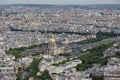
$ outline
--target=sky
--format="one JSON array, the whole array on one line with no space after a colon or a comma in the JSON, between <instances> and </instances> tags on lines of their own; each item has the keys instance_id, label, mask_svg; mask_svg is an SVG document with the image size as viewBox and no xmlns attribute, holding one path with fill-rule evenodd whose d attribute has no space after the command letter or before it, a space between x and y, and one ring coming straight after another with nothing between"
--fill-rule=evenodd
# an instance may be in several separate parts
<instances>
[{"instance_id":1,"label":"sky","mask_svg":"<svg viewBox=\"0 0 120 80\"><path fill-rule=\"evenodd\" d=\"M67 4L78 4L76 5L83 4L120 4L120 0L0 0L0 4L61 4L59 5L64 4L62 5Z\"/></svg>"}]
</instances>

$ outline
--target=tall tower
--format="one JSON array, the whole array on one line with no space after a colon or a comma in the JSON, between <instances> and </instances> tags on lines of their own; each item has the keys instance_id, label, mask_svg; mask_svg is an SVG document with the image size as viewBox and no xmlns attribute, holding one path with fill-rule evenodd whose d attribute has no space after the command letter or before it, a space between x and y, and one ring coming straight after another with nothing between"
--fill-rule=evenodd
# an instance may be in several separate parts
<instances>
[{"instance_id":1,"label":"tall tower","mask_svg":"<svg viewBox=\"0 0 120 80\"><path fill-rule=\"evenodd\" d=\"M57 52L57 50L55 38L53 34L51 33L49 36L49 42L47 48L45 52L45 54L50 55L55 55Z\"/></svg>"}]
</instances>

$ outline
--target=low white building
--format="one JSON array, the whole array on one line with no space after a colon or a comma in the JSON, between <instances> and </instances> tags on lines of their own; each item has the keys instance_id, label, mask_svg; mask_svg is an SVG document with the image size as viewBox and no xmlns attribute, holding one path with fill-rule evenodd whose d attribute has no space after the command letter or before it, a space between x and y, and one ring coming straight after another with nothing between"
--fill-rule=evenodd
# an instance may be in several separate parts
<instances>
[{"instance_id":1,"label":"low white building","mask_svg":"<svg viewBox=\"0 0 120 80\"><path fill-rule=\"evenodd\" d=\"M6 55L2 55L0 58L0 62L12 61L15 60L15 56L14 56L10 54L4 54Z\"/></svg>"},{"instance_id":2,"label":"low white building","mask_svg":"<svg viewBox=\"0 0 120 80\"><path fill-rule=\"evenodd\" d=\"M64 68L60 66L56 67L57 66L51 66L46 69L50 72L48 73L58 73L58 74L63 72L64 70Z\"/></svg>"},{"instance_id":3,"label":"low white building","mask_svg":"<svg viewBox=\"0 0 120 80\"><path fill-rule=\"evenodd\" d=\"M16 75L10 74L0 74L0 80L16 80L17 79Z\"/></svg>"},{"instance_id":4,"label":"low white building","mask_svg":"<svg viewBox=\"0 0 120 80\"><path fill-rule=\"evenodd\" d=\"M32 61L33 61L33 57L31 56L27 56L29 57L26 57L19 59L19 62L25 67L29 66Z\"/></svg>"},{"instance_id":5,"label":"low white building","mask_svg":"<svg viewBox=\"0 0 120 80\"><path fill-rule=\"evenodd\" d=\"M81 64L83 62L80 60L72 60L74 61L66 62L66 63L62 65L65 69L72 68L76 66L78 65L76 64Z\"/></svg>"},{"instance_id":6,"label":"low white building","mask_svg":"<svg viewBox=\"0 0 120 80\"><path fill-rule=\"evenodd\" d=\"M3 74L10 73L8 74L13 73L18 73L18 69L14 67L0 67L0 73L5 73Z\"/></svg>"}]
</instances>

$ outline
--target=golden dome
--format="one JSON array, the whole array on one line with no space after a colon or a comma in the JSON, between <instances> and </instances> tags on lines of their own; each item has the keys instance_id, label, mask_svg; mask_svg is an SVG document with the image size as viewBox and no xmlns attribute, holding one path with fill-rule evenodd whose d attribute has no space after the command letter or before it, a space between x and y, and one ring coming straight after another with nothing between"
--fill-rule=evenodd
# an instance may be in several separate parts
<instances>
[{"instance_id":1,"label":"golden dome","mask_svg":"<svg viewBox=\"0 0 120 80\"><path fill-rule=\"evenodd\" d=\"M54 38L54 36L51 32L49 36L50 38Z\"/></svg>"},{"instance_id":2,"label":"golden dome","mask_svg":"<svg viewBox=\"0 0 120 80\"><path fill-rule=\"evenodd\" d=\"M49 42L55 42L55 39L53 34L51 33L49 37L50 37L49 40Z\"/></svg>"},{"instance_id":3,"label":"golden dome","mask_svg":"<svg viewBox=\"0 0 120 80\"><path fill-rule=\"evenodd\" d=\"M54 38L50 38L49 41L50 42L55 42L55 39Z\"/></svg>"}]
</instances>

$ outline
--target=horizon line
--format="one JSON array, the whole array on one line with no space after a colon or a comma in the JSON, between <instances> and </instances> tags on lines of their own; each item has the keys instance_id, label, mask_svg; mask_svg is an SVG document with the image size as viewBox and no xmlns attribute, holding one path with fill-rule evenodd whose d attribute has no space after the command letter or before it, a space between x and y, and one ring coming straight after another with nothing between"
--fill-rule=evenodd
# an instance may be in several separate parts
<instances>
[{"instance_id":1,"label":"horizon line","mask_svg":"<svg viewBox=\"0 0 120 80\"><path fill-rule=\"evenodd\" d=\"M42 4L30 3L7 3L5 4L0 4L1 5L62 5L60 6L65 5L120 5L120 3L114 3L110 4L112 3L102 4L103 3L99 4L93 4L95 3L91 4Z\"/></svg>"}]
</instances>

